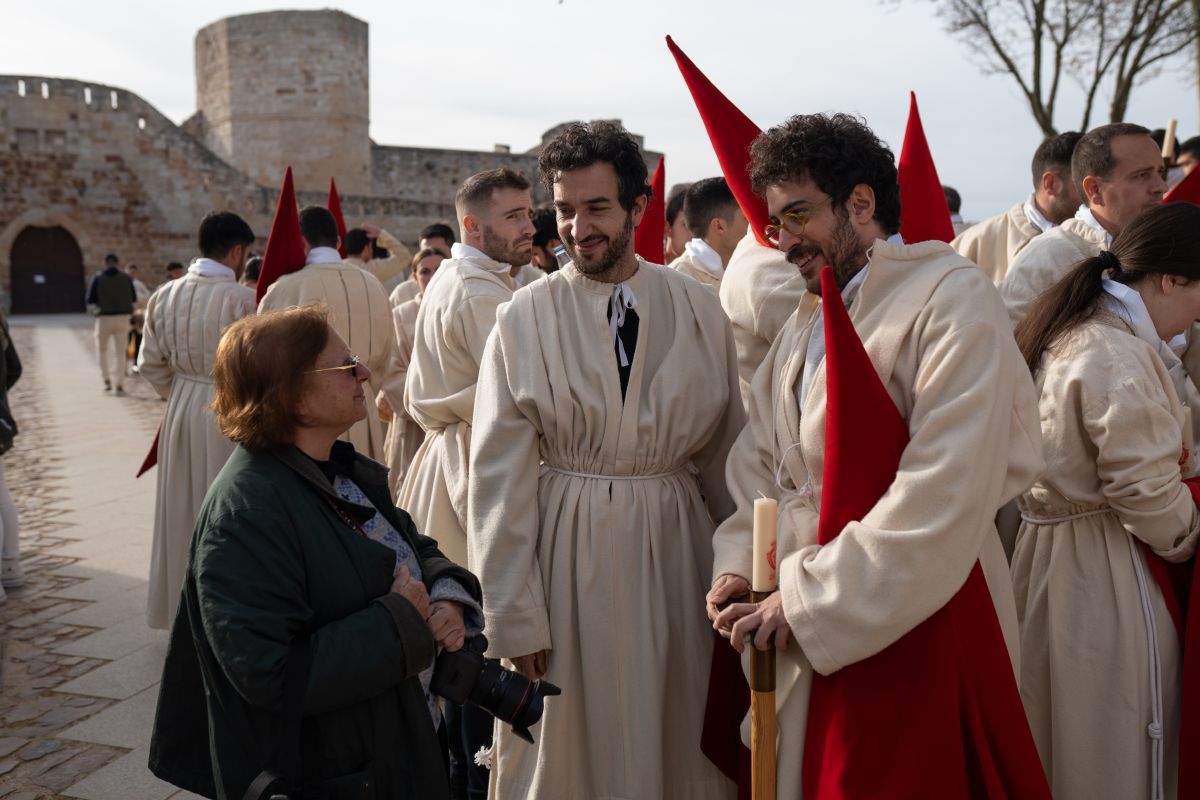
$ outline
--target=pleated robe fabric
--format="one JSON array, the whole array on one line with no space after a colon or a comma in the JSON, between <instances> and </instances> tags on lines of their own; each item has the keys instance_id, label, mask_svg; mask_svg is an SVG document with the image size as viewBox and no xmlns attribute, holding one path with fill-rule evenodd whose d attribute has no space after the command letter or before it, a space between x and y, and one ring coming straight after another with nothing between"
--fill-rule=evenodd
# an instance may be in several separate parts
<instances>
[{"instance_id":1,"label":"pleated robe fabric","mask_svg":"<svg viewBox=\"0 0 1200 800\"><path fill-rule=\"evenodd\" d=\"M172 624L185 577L195 520L208 489L234 449L234 444L221 434L210 409L214 394L212 375L217 345L224 330L232 323L255 312L255 293L231 277L208 277L189 273L164 285L148 299L138 371L168 401L160 435L156 475L157 490L147 613L149 626L165 630Z\"/></svg>"},{"instance_id":2,"label":"pleated robe fabric","mask_svg":"<svg viewBox=\"0 0 1200 800\"><path fill-rule=\"evenodd\" d=\"M1077 328L1044 356L1037 375L1047 470L1019 501L1023 518L1011 566L1020 621L1023 700L1055 799L1150 798L1154 761L1152 723L1160 729L1165 797L1175 797L1180 719L1180 648L1174 624L1141 550L1141 542L1168 561L1183 561L1194 553L1200 518L1182 477L1193 474L1189 417L1160 358L1116 316L1103 312Z\"/></svg>"},{"instance_id":3,"label":"pleated robe fabric","mask_svg":"<svg viewBox=\"0 0 1200 800\"><path fill-rule=\"evenodd\" d=\"M324 304L329 310L331 327L341 336L350 350L371 370L366 418L356 423L340 438L353 444L356 451L380 463L385 461L384 428L374 402L377 392L384 391L394 409L403 403L403 382L396 359L396 341L388 297L377 277L346 262L332 264L310 264L296 272L281 276L270 287L259 305L260 312L316 303Z\"/></svg>"},{"instance_id":4,"label":"pleated robe fabric","mask_svg":"<svg viewBox=\"0 0 1200 800\"><path fill-rule=\"evenodd\" d=\"M870 270L848 312L883 383L909 427L910 438L892 486L861 521L848 524L830 544L817 545L825 446L826 396L823 363L818 366L802 410L796 396L817 314L795 314L776 339L753 383L748 424L731 451L726 475L737 510L715 533L713 579L725 573L751 578L753 500L761 495L779 500L778 546L780 591L793 639L777 656L778 798L800 798L809 695L813 671L826 675L882 651L939 609L960 589L976 560L981 564L1015 670L1018 664L1016 613L1007 561L994 524L995 511L1029 487L1043 466L1034 386L1014 342L1003 304L987 276L941 241L904 245L875 241Z\"/></svg>"},{"instance_id":5,"label":"pleated robe fabric","mask_svg":"<svg viewBox=\"0 0 1200 800\"><path fill-rule=\"evenodd\" d=\"M714 276L696 266L688 253L684 252L667 266L683 274L718 292L722 279Z\"/></svg>"},{"instance_id":6,"label":"pleated robe fabric","mask_svg":"<svg viewBox=\"0 0 1200 800\"><path fill-rule=\"evenodd\" d=\"M394 414L385 438L389 485L392 497L396 497L408 468L424 438L424 430L412 419L402 405L393 408ZM392 310L397 343L397 363L401 373L400 381L406 377L412 354L416 321L420 306L420 296Z\"/></svg>"},{"instance_id":7,"label":"pleated robe fabric","mask_svg":"<svg viewBox=\"0 0 1200 800\"><path fill-rule=\"evenodd\" d=\"M671 270L639 260L639 271L627 282L637 298L639 329L624 403L606 314L613 286L586 278L572 264L520 291L502 308L481 369L475 418L470 495L470 560L484 587L486 630L493 655L510 658L549 649L547 678L564 692L548 700L542 722L532 730L537 746L528 746L499 725L492 797L498 800L615 800L619 798L690 800L732 798L735 787L701 754L700 739L713 634L704 614L714 524L733 510L722 473L727 453L745 418L738 397L735 351L729 326L712 291Z\"/></svg>"},{"instance_id":8,"label":"pleated robe fabric","mask_svg":"<svg viewBox=\"0 0 1200 800\"><path fill-rule=\"evenodd\" d=\"M497 308L513 296L508 265L480 258L445 259L424 294L416 322L413 350L406 379L405 411L425 432L425 437L413 458L400 489L397 504L411 515L419 531L436 539L442 552L456 564L467 565L467 511L468 461L477 382L486 341L495 323Z\"/></svg>"},{"instance_id":9,"label":"pleated robe fabric","mask_svg":"<svg viewBox=\"0 0 1200 800\"><path fill-rule=\"evenodd\" d=\"M1036 237L1026 245L1010 264L1007 273L998 286L1014 328L1024 319L1036 299L1069 273L1075 265L1108 249L1106 234L1091 227L1079 219L1071 218L1058 227Z\"/></svg>"},{"instance_id":10,"label":"pleated robe fabric","mask_svg":"<svg viewBox=\"0 0 1200 800\"><path fill-rule=\"evenodd\" d=\"M817 299L806 291L805 282L798 269L776 248L762 246L751 232L741 240L730 259L718 290L722 306L731 323L737 352L741 394L744 405L748 407L750 386L755 373L763 361L772 343L797 308L804 314L811 313L816 307Z\"/></svg>"},{"instance_id":11,"label":"pleated robe fabric","mask_svg":"<svg viewBox=\"0 0 1200 800\"><path fill-rule=\"evenodd\" d=\"M1023 200L1004 212L971 226L957 235L950 244L957 252L976 263L990 278L994 284L999 284L1005 276L1012 261L1042 230L1030 222L1025 212L1025 204Z\"/></svg>"}]
</instances>

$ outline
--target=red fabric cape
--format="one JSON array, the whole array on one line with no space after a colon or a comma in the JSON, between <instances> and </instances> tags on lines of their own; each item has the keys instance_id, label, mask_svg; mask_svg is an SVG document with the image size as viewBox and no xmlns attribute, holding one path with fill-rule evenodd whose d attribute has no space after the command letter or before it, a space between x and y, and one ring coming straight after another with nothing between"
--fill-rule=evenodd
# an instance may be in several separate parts
<instances>
[{"instance_id":1,"label":"red fabric cape","mask_svg":"<svg viewBox=\"0 0 1200 800\"><path fill-rule=\"evenodd\" d=\"M805 800L857 798L1050 798L1050 793L1020 698L1009 655L981 567L976 562L958 593L941 609L882 652L828 675L813 674L803 766ZM826 345L827 414L824 470L818 543L830 543L848 523L863 518L893 483L908 439L907 425L887 393L850 320L828 266L821 273Z\"/></svg>"}]
</instances>

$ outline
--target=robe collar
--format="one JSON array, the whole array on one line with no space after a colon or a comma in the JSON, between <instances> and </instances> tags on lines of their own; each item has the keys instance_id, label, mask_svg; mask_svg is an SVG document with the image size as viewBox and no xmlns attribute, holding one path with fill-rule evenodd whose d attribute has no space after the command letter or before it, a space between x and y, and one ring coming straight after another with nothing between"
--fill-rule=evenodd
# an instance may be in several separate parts
<instances>
[{"instance_id":1,"label":"robe collar","mask_svg":"<svg viewBox=\"0 0 1200 800\"><path fill-rule=\"evenodd\" d=\"M1025 215L1029 222L1042 232L1045 232L1055 227L1055 224L1045 217L1037 207L1035 200L1035 193L1031 193L1025 202L1023 208Z\"/></svg>"},{"instance_id":2,"label":"robe collar","mask_svg":"<svg viewBox=\"0 0 1200 800\"><path fill-rule=\"evenodd\" d=\"M1135 336L1150 345L1160 357L1177 386L1183 373L1183 367L1180 357L1187 345L1187 338L1181 334L1165 342L1158 334L1145 304L1140 294L1133 288L1105 278L1102 283L1104 294L1101 299L1105 307L1129 325Z\"/></svg>"},{"instance_id":3,"label":"robe collar","mask_svg":"<svg viewBox=\"0 0 1200 800\"><path fill-rule=\"evenodd\" d=\"M700 238L693 238L685 244L685 251L696 268L716 279L722 279L725 267L720 256L707 242Z\"/></svg>"},{"instance_id":4,"label":"robe collar","mask_svg":"<svg viewBox=\"0 0 1200 800\"><path fill-rule=\"evenodd\" d=\"M236 274L233 269L212 259L201 257L192 261L187 270L189 274L215 279L232 281L236 280Z\"/></svg>"},{"instance_id":5,"label":"robe collar","mask_svg":"<svg viewBox=\"0 0 1200 800\"><path fill-rule=\"evenodd\" d=\"M456 241L451 248L451 258L469 260L488 272L510 272L513 265L497 261L475 247Z\"/></svg>"},{"instance_id":6,"label":"robe collar","mask_svg":"<svg viewBox=\"0 0 1200 800\"><path fill-rule=\"evenodd\" d=\"M336 249L322 246L311 248L305 259L305 265L320 264L341 264L343 260Z\"/></svg>"},{"instance_id":7,"label":"robe collar","mask_svg":"<svg viewBox=\"0 0 1200 800\"><path fill-rule=\"evenodd\" d=\"M1114 238L1098 221L1089 207L1085 205L1081 205L1075 215L1075 219L1078 219L1090 228L1105 235L1106 239L1106 245L1110 247Z\"/></svg>"}]
</instances>

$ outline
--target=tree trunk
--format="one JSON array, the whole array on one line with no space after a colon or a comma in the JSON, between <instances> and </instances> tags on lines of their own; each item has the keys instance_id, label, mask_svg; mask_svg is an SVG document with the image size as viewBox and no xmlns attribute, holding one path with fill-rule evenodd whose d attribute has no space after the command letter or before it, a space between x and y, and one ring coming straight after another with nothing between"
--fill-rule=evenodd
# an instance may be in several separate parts
<instances>
[{"instance_id":1,"label":"tree trunk","mask_svg":"<svg viewBox=\"0 0 1200 800\"><path fill-rule=\"evenodd\" d=\"M1195 76L1198 107L1198 113L1200 113L1200 0L1191 0L1191 5L1193 18L1193 22L1197 30L1197 38L1194 44L1194 58Z\"/></svg>"}]
</instances>

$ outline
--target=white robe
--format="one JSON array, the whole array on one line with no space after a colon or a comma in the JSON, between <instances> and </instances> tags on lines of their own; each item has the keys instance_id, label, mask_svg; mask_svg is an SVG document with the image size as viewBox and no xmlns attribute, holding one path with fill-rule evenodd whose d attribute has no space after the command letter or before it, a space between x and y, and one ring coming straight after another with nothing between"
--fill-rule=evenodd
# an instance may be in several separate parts
<instances>
[{"instance_id":1,"label":"white robe","mask_svg":"<svg viewBox=\"0 0 1200 800\"><path fill-rule=\"evenodd\" d=\"M159 441L157 472L157 494L147 613L150 627L166 629L173 621L185 575L195 519L208 489L235 446L219 432L210 407L215 392L211 377L217 345L224 330L235 321L255 312L255 291L236 282L232 269L227 276L211 277L190 273L161 287L148 300L138 372L168 401Z\"/></svg>"},{"instance_id":2,"label":"white robe","mask_svg":"<svg viewBox=\"0 0 1200 800\"><path fill-rule=\"evenodd\" d=\"M713 635L704 613L714 523L733 509L722 477L726 454L745 417L738 399L735 352L729 327L712 291L669 269L643 262L627 284L636 298L639 330L624 402L607 314L613 285L590 280L571 265L519 291L500 312L480 372L469 488L471 564L483 583L486 629L494 656L515 657L549 649L547 679L564 689L561 697L550 698L531 747L501 728L493 777L497 799L612 800L623 798L698 800L732 797L733 787L700 752L699 745Z\"/></svg>"},{"instance_id":3,"label":"white robe","mask_svg":"<svg viewBox=\"0 0 1200 800\"><path fill-rule=\"evenodd\" d=\"M385 442L389 484L392 496L396 497L405 475L424 437L424 431L408 414L402 405L393 408L394 416L389 424ZM406 378L412 354L416 321L420 306L420 296L393 309L393 317L397 340L397 362L400 369L400 381Z\"/></svg>"},{"instance_id":4,"label":"white robe","mask_svg":"<svg viewBox=\"0 0 1200 800\"><path fill-rule=\"evenodd\" d=\"M1108 249L1107 234L1090 226L1077 218L1070 218L1058 227L1035 237L1021 250L1010 264L1007 273L998 286L1014 328L1026 316L1037 298L1068 274L1072 268L1082 261Z\"/></svg>"},{"instance_id":5,"label":"white robe","mask_svg":"<svg viewBox=\"0 0 1200 800\"><path fill-rule=\"evenodd\" d=\"M349 257L344 261L373 275L385 286L394 281L398 283L407 279L411 271L412 254L405 245L386 231L381 231L376 241L379 246L388 250L389 254L387 258L374 258L365 263L356 257Z\"/></svg>"},{"instance_id":6,"label":"white robe","mask_svg":"<svg viewBox=\"0 0 1200 800\"><path fill-rule=\"evenodd\" d=\"M730 259L718 291L722 307L730 320L737 349L741 392L744 405L749 403L748 393L751 382L772 343L797 308L805 315L816 308L817 299L806 291L805 282L798 269L777 249L760 245L751 233L741 240Z\"/></svg>"},{"instance_id":7,"label":"white robe","mask_svg":"<svg viewBox=\"0 0 1200 800\"><path fill-rule=\"evenodd\" d=\"M826 390L823 360L800 409L796 392L817 315L795 315L775 341L752 386L749 423L730 453L726 477L738 510L716 531L713 578L728 573L751 578L753 500L760 495L779 500L778 570L783 609L795 639L778 656L776 701L779 709L779 798L799 798L812 671L827 675L882 651L939 609L960 589L975 561L980 561L1015 668L1017 663L1016 613L1005 555L994 525L995 511L1030 485L1043 467L1035 392L995 288L976 266L939 241L905 245L875 241L869 272L848 311L882 382L909 428L910 438L892 486L861 521L849 523L829 545L817 545L825 450Z\"/></svg>"},{"instance_id":8,"label":"white robe","mask_svg":"<svg viewBox=\"0 0 1200 800\"><path fill-rule=\"evenodd\" d=\"M1028 219L1024 202L1015 205L1007 211L971 226L956 236L950 245L960 254L973 261L987 274L994 284L999 284L1006 274L1014 258L1042 231Z\"/></svg>"},{"instance_id":9,"label":"white robe","mask_svg":"<svg viewBox=\"0 0 1200 800\"><path fill-rule=\"evenodd\" d=\"M477 250L478 256L444 260L424 293L417 318L412 354L407 374L404 406L408 415L427 432L407 471L398 496L398 505L411 515L419 531L438 540L441 551L455 563L466 565L468 460L476 386L485 345L495 323L497 308L512 297L509 266L488 259Z\"/></svg>"}]
</instances>

